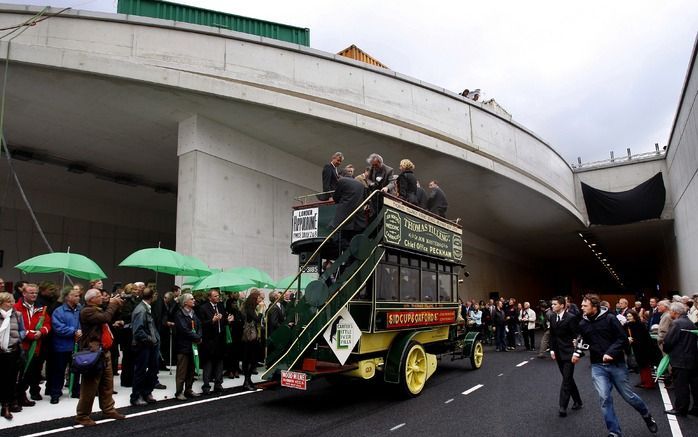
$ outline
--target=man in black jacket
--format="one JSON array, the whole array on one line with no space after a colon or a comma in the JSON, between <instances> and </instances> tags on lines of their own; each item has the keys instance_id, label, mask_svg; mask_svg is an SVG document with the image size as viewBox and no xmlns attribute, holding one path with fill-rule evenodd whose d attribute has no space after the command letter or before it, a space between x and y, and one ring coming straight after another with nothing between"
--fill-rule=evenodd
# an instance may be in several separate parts
<instances>
[{"instance_id":1,"label":"man in black jacket","mask_svg":"<svg viewBox=\"0 0 698 437\"><path fill-rule=\"evenodd\" d=\"M600 398L601 406L607 428L609 432L608 437L618 437L622 436L620 425L614 409L611 391L614 386L625 401L641 414L649 430L653 433L657 433L657 425L650 413L644 401L632 391L628 383L628 371L625 361L624 351L628 346L628 339L620 323L613 313L609 313L608 308L601 306L599 296L595 294L586 294L582 302L582 308L583 316L579 324L579 330L585 343L589 345L593 384ZM582 352L579 343L572 359L573 364L579 362Z\"/></svg>"},{"instance_id":2,"label":"man in black jacket","mask_svg":"<svg viewBox=\"0 0 698 437\"><path fill-rule=\"evenodd\" d=\"M158 380L160 337L158 328L152 313L152 307L154 292L151 288L145 288L142 294L142 299L132 312L132 349L134 357L134 365L133 386L130 401L131 405L140 406L155 402L152 393Z\"/></svg>"},{"instance_id":3,"label":"man in black jacket","mask_svg":"<svg viewBox=\"0 0 698 437\"><path fill-rule=\"evenodd\" d=\"M574 380L574 366L571 361L575 348L573 343L577 335L578 327L578 318L565 310L566 302L564 297L557 296L553 299L551 304L552 312L548 319L550 326L550 355L552 359L556 361L562 377L562 383L560 388L559 405L559 417L566 417L570 396L573 400L572 410L576 410L582 408L582 401L576 384Z\"/></svg>"},{"instance_id":4,"label":"man in black jacket","mask_svg":"<svg viewBox=\"0 0 698 437\"><path fill-rule=\"evenodd\" d=\"M670 305L670 316L674 320L664 339L664 352L669 354L672 370L672 375L675 392L674 408L665 413L680 416L690 415L698 416L698 337L689 331L697 329L687 316L687 307L681 303L675 302ZM692 394L693 400L693 408L689 409Z\"/></svg>"},{"instance_id":5,"label":"man in black jacket","mask_svg":"<svg viewBox=\"0 0 698 437\"><path fill-rule=\"evenodd\" d=\"M362 183L350 177L341 177L337 184L334 195L334 199L336 203L335 215L329 226L332 229L340 226L363 201L365 197L365 189ZM366 215L364 211L359 211L340 229L341 239L341 248L347 247L353 236L363 231L367 224ZM340 236L335 234L336 241L340 242Z\"/></svg>"},{"instance_id":6,"label":"man in black jacket","mask_svg":"<svg viewBox=\"0 0 698 437\"><path fill-rule=\"evenodd\" d=\"M435 213L435 214L445 218L448 206L448 202L444 193L440 188L437 180L431 180L428 185L431 190L427 201L428 209L431 212Z\"/></svg>"},{"instance_id":7,"label":"man in black jacket","mask_svg":"<svg viewBox=\"0 0 698 437\"><path fill-rule=\"evenodd\" d=\"M333 197L332 193L327 193L335 190L339 177L339 168L344 158L342 152L337 152L333 154L330 162L324 165L322 172L322 189L323 193L317 196L318 200L324 201L332 199Z\"/></svg>"},{"instance_id":8,"label":"man in black jacket","mask_svg":"<svg viewBox=\"0 0 698 437\"><path fill-rule=\"evenodd\" d=\"M223 362L226 345L226 335L225 326L233 321L233 315L229 316L220 300L220 291L217 289L211 289L208 293L208 301L200 305L198 309L198 315L201 322L202 330L202 344L200 347L200 354L202 363L203 375L203 382L202 391L205 395L210 393L211 389L211 380L214 382L213 393L221 393L223 389L222 385L223 379Z\"/></svg>"}]
</instances>

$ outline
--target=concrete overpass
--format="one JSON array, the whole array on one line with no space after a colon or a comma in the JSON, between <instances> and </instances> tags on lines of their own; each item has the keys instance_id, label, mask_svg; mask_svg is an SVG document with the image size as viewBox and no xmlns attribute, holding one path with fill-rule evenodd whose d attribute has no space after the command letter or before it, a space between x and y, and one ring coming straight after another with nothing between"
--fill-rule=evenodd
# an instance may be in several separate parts
<instances>
[{"instance_id":1,"label":"concrete overpass","mask_svg":"<svg viewBox=\"0 0 698 437\"><path fill-rule=\"evenodd\" d=\"M379 151L390 165L406 157L415 162L420 180L439 179L449 198L449 217L460 218L464 229L464 257L472 273L462 294L483 297L491 291L518 295L574 289L575 278L603 278L577 234L588 226L578 189L580 178L551 146L529 130L447 90L401 74L309 48L224 30L147 18L69 10L32 27L11 42L5 121L6 138L12 149L28 152L17 166L34 205L58 248L68 245L95 258L113 279L130 278L131 273L111 268L131 250L161 241L216 266L255 265L278 277L293 272L297 262L289 255L289 210L294 197L320 190L320 169L334 151L343 151L347 162L361 168L368 154ZM8 242L0 274L8 276L15 262L42 251L14 193L3 204L3 241ZM16 26L40 10L33 7L1 6L0 27ZM633 172L639 183L651 175L649 169ZM2 41L0 53L4 59L8 42ZM663 218L673 218L670 207Z\"/></svg>"}]
</instances>

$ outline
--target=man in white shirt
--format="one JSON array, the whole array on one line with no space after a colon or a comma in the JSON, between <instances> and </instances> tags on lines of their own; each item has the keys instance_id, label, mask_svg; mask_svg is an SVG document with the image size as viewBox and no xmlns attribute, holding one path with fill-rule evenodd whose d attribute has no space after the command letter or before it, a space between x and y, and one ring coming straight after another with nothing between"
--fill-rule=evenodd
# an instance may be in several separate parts
<instances>
[{"instance_id":1,"label":"man in white shirt","mask_svg":"<svg viewBox=\"0 0 698 437\"><path fill-rule=\"evenodd\" d=\"M522 334L526 350L533 351L535 350L535 337L534 339L535 329L536 313L530 307L530 302L524 302L524 308L521 312L519 316L519 321L521 322L522 330Z\"/></svg>"}]
</instances>

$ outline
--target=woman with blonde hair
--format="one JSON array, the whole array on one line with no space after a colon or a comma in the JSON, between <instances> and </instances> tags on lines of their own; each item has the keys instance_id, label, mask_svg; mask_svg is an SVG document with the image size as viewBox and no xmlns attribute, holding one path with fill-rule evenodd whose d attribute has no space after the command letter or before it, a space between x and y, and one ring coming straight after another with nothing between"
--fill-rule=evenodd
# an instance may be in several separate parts
<instances>
[{"instance_id":1,"label":"woman with blonde hair","mask_svg":"<svg viewBox=\"0 0 698 437\"><path fill-rule=\"evenodd\" d=\"M397 179L397 188L399 197L410 203L415 204L417 203L417 180L414 174L415 165L408 159L402 159L399 167L401 171Z\"/></svg>"},{"instance_id":2,"label":"woman with blonde hair","mask_svg":"<svg viewBox=\"0 0 698 437\"><path fill-rule=\"evenodd\" d=\"M8 420L12 420L13 417L12 412L17 412L21 410L16 401L17 380L19 371L19 365L21 349L21 343L26 333L23 324L21 315L15 311L13 307L15 303L12 294L5 292L0 292L0 370L0 401L2 405L1 416Z\"/></svg>"}]
</instances>

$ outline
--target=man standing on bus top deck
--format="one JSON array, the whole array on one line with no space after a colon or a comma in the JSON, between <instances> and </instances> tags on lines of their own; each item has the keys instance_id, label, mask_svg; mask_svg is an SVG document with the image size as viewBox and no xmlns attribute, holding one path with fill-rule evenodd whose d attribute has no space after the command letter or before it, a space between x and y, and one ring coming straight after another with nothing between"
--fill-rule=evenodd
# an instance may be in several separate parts
<instances>
[{"instance_id":1,"label":"man standing on bus top deck","mask_svg":"<svg viewBox=\"0 0 698 437\"><path fill-rule=\"evenodd\" d=\"M628 339L622 326L614 314L610 313L606 307L601 306L599 296L595 294L586 294L582 302L582 310L583 316L579 324L579 332L589 346L593 384L599 396L606 426L609 432L608 437L618 437L622 436L620 425L613 405L612 388L616 388L623 399L636 410L640 413L648 428L653 433L657 433L657 425L650 413L644 401L630 389L628 381L628 370L625 362L624 351L629 345ZM582 352L579 343L572 359L573 364L578 363Z\"/></svg>"},{"instance_id":2,"label":"man standing on bus top deck","mask_svg":"<svg viewBox=\"0 0 698 437\"><path fill-rule=\"evenodd\" d=\"M433 213L440 216L445 218L448 205L445 194L440 188L437 180L431 180L428 185L431 191L428 197L427 204L428 210Z\"/></svg>"},{"instance_id":3,"label":"man standing on bus top deck","mask_svg":"<svg viewBox=\"0 0 698 437\"><path fill-rule=\"evenodd\" d=\"M370 190L380 190L388 185L392 182L393 172L393 168L385 165L382 156L374 153L367 158L367 162L371 167L367 179Z\"/></svg>"},{"instance_id":4,"label":"man standing on bus top deck","mask_svg":"<svg viewBox=\"0 0 698 437\"><path fill-rule=\"evenodd\" d=\"M317 198L322 201L333 199L332 193L326 193L329 191L334 191L339 179L339 168L344 158L343 154L340 151L333 154L330 162L324 165L322 172L322 190L323 194L318 195Z\"/></svg>"},{"instance_id":5,"label":"man standing on bus top deck","mask_svg":"<svg viewBox=\"0 0 698 437\"><path fill-rule=\"evenodd\" d=\"M365 197L365 189L363 184L359 181L353 178L342 175L338 183L333 196L336 204L335 215L329 227L332 229L339 227L363 201ZM340 230L335 236L337 242L341 233L341 239L342 247L348 244L352 237L362 231L366 226L366 215L364 211L358 211Z\"/></svg>"}]
</instances>

